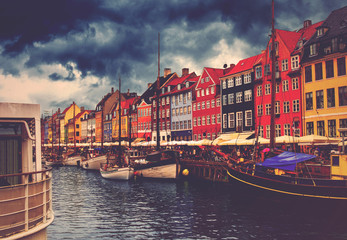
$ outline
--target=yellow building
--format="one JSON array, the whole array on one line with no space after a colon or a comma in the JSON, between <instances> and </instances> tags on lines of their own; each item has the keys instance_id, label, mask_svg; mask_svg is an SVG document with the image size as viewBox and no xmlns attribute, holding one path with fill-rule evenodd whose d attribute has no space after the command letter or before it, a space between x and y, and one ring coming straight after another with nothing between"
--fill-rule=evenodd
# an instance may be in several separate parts
<instances>
[{"instance_id":1,"label":"yellow building","mask_svg":"<svg viewBox=\"0 0 347 240\"><path fill-rule=\"evenodd\" d=\"M61 143L64 144L68 143L69 136L72 134L73 137L73 128L69 130L68 125L70 119L73 119L74 116L78 115L81 111L79 107L73 102L71 105L62 112L62 118L60 122L60 131Z\"/></svg>"},{"instance_id":2,"label":"yellow building","mask_svg":"<svg viewBox=\"0 0 347 240\"><path fill-rule=\"evenodd\" d=\"M316 32L313 36L306 44L304 48L304 53L301 64L302 66L302 97L303 121L304 135L308 135L312 134L330 137L341 137L338 128L347 128L347 84L346 65L347 45L346 41L347 37L347 24L343 25L340 24L347 14L347 6L332 12L320 27L317 28Z\"/></svg>"}]
</instances>

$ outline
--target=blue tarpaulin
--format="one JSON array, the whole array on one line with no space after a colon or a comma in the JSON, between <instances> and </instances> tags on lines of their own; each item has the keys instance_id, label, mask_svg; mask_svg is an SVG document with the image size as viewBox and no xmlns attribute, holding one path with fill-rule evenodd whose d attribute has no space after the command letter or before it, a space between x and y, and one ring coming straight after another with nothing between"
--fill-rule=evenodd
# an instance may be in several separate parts
<instances>
[{"instance_id":1,"label":"blue tarpaulin","mask_svg":"<svg viewBox=\"0 0 347 240\"><path fill-rule=\"evenodd\" d=\"M294 171L297 163L309 160L314 158L317 156L307 154L290 152L284 152L276 156L266 159L262 163L258 163L255 165L273 168L276 168L284 170Z\"/></svg>"}]
</instances>

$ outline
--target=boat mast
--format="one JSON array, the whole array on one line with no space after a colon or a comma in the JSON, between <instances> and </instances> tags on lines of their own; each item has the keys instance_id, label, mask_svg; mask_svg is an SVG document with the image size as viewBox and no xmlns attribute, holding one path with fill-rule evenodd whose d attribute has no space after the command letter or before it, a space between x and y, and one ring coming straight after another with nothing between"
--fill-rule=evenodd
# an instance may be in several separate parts
<instances>
[{"instance_id":1,"label":"boat mast","mask_svg":"<svg viewBox=\"0 0 347 240\"><path fill-rule=\"evenodd\" d=\"M76 151L76 133L75 118L75 102L73 102L73 107L74 105L73 112L73 119L74 133L74 154Z\"/></svg>"},{"instance_id":2,"label":"boat mast","mask_svg":"<svg viewBox=\"0 0 347 240\"><path fill-rule=\"evenodd\" d=\"M52 132L52 154L54 149L53 140L54 140L53 137L53 110L52 108L52 113L51 122L52 128L51 126Z\"/></svg>"},{"instance_id":3,"label":"boat mast","mask_svg":"<svg viewBox=\"0 0 347 240\"><path fill-rule=\"evenodd\" d=\"M271 63L272 61L271 70L271 113L270 134L270 151L274 152L275 142L275 88L276 82L275 77L276 71L275 73L276 63L276 59L275 38L274 17L274 0L272 0L272 21L271 42Z\"/></svg>"},{"instance_id":4,"label":"boat mast","mask_svg":"<svg viewBox=\"0 0 347 240\"><path fill-rule=\"evenodd\" d=\"M157 97L156 114L157 135L157 141L156 148L158 152L160 149L160 129L159 112L159 102L160 84L160 33L158 33L158 69L157 84L156 88L157 92L156 91Z\"/></svg>"},{"instance_id":5,"label":"boat mast","mask_svg":"<svg viewBox=\"0 0 347 240\"><path fill-rule=\"evenodd\" d=\"M118 101L119 107L118 112L119 120L118 118L119 129L118 133L119 137L119 141L118 158L118 163L121 163L121 79L119 76L119 97Z\"/></svg>"}]
</instances>

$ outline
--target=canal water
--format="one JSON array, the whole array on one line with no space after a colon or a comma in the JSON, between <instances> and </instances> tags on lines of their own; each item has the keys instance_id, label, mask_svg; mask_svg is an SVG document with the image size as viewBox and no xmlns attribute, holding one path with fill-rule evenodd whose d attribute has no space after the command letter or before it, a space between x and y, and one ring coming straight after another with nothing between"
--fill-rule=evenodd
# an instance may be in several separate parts
<instances>
[{"instance_id":1,"label":"canal water","mask_svg":"<svg viewBox=\"0 0 347 240\"><path fill-rule=\"evenodd\" d=\"M103 179L98 172L87 171L74 167L58 167L53 169L53 207L55 214L55 220L48 228L48 240L59 239L242 239L291 239L347 239L347 213L336 207L321 204L317 206L301 205L296 203L276 201L259 197L248 197L239 192L233 190L229 185L187 181L173 182L150 181L140 180L125 182L114 181Z\"/></svg>"}]
</instances>

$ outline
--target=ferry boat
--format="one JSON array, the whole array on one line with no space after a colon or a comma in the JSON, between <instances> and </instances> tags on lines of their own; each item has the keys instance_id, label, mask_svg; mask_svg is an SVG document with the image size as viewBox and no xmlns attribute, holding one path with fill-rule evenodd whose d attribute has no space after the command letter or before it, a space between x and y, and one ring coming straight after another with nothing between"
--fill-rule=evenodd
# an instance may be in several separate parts
<instances>
[{"instance_id":1,"label":"ferry boat","mask_svg":"<svg viewBox=\"0 0 347 240\"><path fill-rule=\"evenodd\" d=\"M51 168L42 166L41 151L40 105L36 104L0 103L0 209L0 239L46 239L46 229L54 221L54 214L52 208L52 173Z\"/></svg>"}]
</instances>

